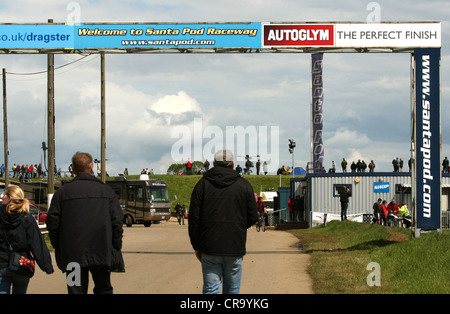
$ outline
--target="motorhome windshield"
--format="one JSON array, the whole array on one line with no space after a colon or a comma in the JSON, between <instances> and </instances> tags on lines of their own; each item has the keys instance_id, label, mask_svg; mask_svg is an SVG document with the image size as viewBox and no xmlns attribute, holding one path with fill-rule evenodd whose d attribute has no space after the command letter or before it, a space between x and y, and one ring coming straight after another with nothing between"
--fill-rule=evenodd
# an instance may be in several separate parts
<instances>
[{"instance_id":1,"label":"motorhome windshield","mask_svg":"<svg viewBox=\"0 0 450 314\"><path fill-rule=\"evenodd\" d=\"M156 202L168 202L170 201L167 187L157 187L153 186L147 188L147 192L149 197L149 200L152 200Z\"/></svg>"}]
</instances>

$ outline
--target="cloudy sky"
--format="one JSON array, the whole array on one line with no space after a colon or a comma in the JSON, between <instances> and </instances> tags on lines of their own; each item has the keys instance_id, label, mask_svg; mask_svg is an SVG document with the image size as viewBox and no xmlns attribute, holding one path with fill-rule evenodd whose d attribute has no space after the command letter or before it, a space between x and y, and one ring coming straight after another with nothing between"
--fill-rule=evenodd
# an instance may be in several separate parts
<instances>
[{"instance_id":1,"label":"cloudy sky","mask_svg":"<svg viewBox=\"0 0 450 314\"><path fill-rule=\"evenodd\" d=\"M272 169L293 163L288 148L288 139L296 140L295 165L305 167L310 158L310 54L287 54L123 54L106 56L106 146L107 170L113 176L127 168L132 175L145 168L154 169L156 173L166 173L168 166L187 156L178 149L186 143L192 143L191 158L197 160L212 159L208 149L212 138L226 139L228 128L255 130L259 141L265 145L262 149L277 163ZM410 159L410 54L342 54L330 53L324 55L324 120L325 168L329 168L333 159L339 166L341 159L374 161L379 171L391 171L392 158ZM91 1L81 0L77 2L81 23L127 23L268 22L365 22L371 12L367 10L368 1L303 1L283 0L269 1L219 0L211 1L189 0ZM78 61L55 71L55 108L56 166L66 170L75 151L87 151L100 160L100 57L96 54L88 56L67 54L55 56L55 67ZM0 55L0 67L7 70L9 163L32 164L42 161L41 141L47 141L47 73L33 74L47 69L46 55ZM450 155L449 99L450 95L450 34L450 6L444 1L378 1L381 21L442 21L441 92L442 156ZM49 18L64 24L74 11L68 9L69 1L44 0L39 2L28 0L6 1L0 0L0 23L46 23ZM246 138L244 148L235 148L235 155L254 152L253 139Z\"/></svg>"}]
</instances>

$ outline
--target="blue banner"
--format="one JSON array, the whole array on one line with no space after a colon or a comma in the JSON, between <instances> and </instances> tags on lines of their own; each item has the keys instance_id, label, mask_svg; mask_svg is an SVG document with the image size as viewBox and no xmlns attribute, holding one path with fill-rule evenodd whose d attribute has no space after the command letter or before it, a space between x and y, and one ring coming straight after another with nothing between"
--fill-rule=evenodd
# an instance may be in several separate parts
<instances>
[{"instance_id":1,"label":"blue banner","mask_svg":"<svg viewBox=\"0 0 450 314\"><path fill-rule=\"evenodd\" d=\"M323 84L322 73L323 53L311 54L311 67L312 89L312 104L311 108L312 120L312 150L314 170L315 173L322 172L324 155L324 148L322 136L323 124Z\"/></svg>"},{"instance_id":2,"label":"blue banner","mask_svg":"<svg viewBox=\"0 0 450 314\"><path fill-rule=\"evenodd\" d=\"M55 48L74 49L102 49L157 48L161 49L168 48L248 48L257 49L261 48L261 23L229 23L167 24L163 23L155 24L139 24L134 24L22 24L0 25L0 48L11 49Z\"/></svg>"},{"instance_id":3,"label":"blue banner","mask_svg":"<svg viewBox=\"0 0 450 314\"><path fill-rule=\"evenodd\" d=\"M242 47L256 49L261 47L261 23L245 23L239 24L234 24L82 24L76 27L75 32L76 38L75 45L75 49L104 48L115 48L119 49L136 48L238 48Z\"/></svg>"},{"instance_id":4,"label":"blue banner","mask_svg":"<svg viewBox=\"0 0 450 314\"><path fill-rule=\"evenodd\" d=\"M441 206L440 208L441 194L440 149L440 138L441 134L440 119L440 48L432 48L428 49L415 49L414 52L416 80L416 124L415 128L416 146L416 214L417 228L422 229L440 229L441 223Z\"/></svg>"},{"instance_id":5,"label":"blue banner","mask_svg":"<svg viewBox=\"0 0 450 314\"><path fill-rule=\"evenodd\" d=\"M0 48L30 49L31 48L43 49L48 48L65 48L69 49L73 48L75 39L73 27L66 25L56 25L50 24L46 25L38 24L32 25L34 24L15 25L0 25Z\"/></svg>"}]
</instances>

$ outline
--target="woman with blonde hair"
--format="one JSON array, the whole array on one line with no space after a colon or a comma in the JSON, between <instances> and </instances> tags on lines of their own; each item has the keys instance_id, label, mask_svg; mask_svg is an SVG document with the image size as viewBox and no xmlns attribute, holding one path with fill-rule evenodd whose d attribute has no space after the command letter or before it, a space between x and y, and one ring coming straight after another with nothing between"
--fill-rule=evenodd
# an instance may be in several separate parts
<instances>
[{"instance_id":1,"label":"woman with blonde hair","mask_svg":"<svg viewBox=\"0 0 450 314\"><path fill-rule=\"evenodd\" d=\"M12 291L13 294L25 294L29 283L29 278L9 270L10 252L9 245L16 252L29 259L33 258L42 270L48 274L54 273L50 254L36 221L29 211L29 204L28 200L24 198L24 193L20 187L12 185L5 189L2 199L2 203L0 211L0 294L8 294Z\"/></svg>"}]
</instances>

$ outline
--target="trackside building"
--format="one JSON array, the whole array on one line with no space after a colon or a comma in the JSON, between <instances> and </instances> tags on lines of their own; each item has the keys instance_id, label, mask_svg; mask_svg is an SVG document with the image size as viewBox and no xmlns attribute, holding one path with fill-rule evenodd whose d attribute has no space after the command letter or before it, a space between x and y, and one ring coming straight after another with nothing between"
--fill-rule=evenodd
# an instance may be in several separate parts
<instances>
[{"instance_id":1,"label":"trackside building","mask_svg":"<svg viewBox=\"0 0 450 314\"><path fill-rule=\"evenodd\" d=\"M364 222L370 222L372 217L373 209L373 204L380 198L389 202L393 199L398 203L404 202L411 211L412 206L411 179L411 172L366 172L362 173L309 173L303 178L295 178L291 179L291 194L303 196L305 207L305 218L311 228L324 222L324 214L327 214L327 221L340 219L340 204L339 191L344 185L350 188L352 195L349 199L349 204L347 214L349 220ZM450 184L450 174L442 174L441 189L441 228L446 229L450 228L449 220L450 216L449 206Z\"/></svg>"}]
</instances>

